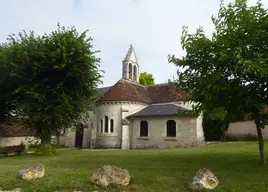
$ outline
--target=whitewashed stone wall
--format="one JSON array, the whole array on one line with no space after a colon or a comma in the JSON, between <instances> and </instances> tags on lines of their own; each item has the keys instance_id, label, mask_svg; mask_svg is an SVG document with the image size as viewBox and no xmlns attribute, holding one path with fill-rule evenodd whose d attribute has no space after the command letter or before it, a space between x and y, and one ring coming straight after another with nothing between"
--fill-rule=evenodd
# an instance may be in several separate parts
<instances>
[{"instance_id":1,"label":"whitewashed stone wall","mask_svg":"<svg viewBox=\"0 0 268 192\"><path fill-rule=\"evenodd\" d=\"M75 132L74 128L69 128L65 130L64 139L65 137L65 147L74 147L75 145Z\"/></svg>"},{"instance_id":2,"label":"whitewashed stone wall","mask_svg":"<svg viewBox=\"0 0 268 192\"><path fill-rule=\"evenodd\" d=\"M136 146L133 148L139 147L143 148L145 143L148 143L145 145L152 148L154 144L159 147L169 147L183 145L189 145L195 142L203 142L204 138L202 123L202 114L196 120L195 118L191 120L191 123L186 121L185 119L181 120L178 117L174 116L176 120L178 128L180 127L180 130L178 132L178 139L175 141L167 141L168 138L162 142L156 144L151 142L145 141L140 138L138 139L133 136L133 129L137 129L139 134L139 122L134 121L129 123L128 120L125 120L126 116L134 113L148 106L148 105L140 103L130 102L105 102L95 107L95 112L92 112L89 119L87 123L87 128L84 129L83 148L118 148L127 149L133 147L131 142L136 141ZM74 147L75 143L75 130L67 129L64 137L65 141L64 143L66 147ZM184 131L184 127L191 127L191 126L195 128L194 132L195 136L192 140L187 141L184 139L179 139L182 131ZM166 121L160 118L150 119L152 125L152 122L156 128L158 124L163 127ZM109 120L108 133L104 133L105 117L106 115ZM181 106L191 109L192 103L188 103L176 102ZM110 120L113 119L114 123L114 130L112 134L110 131ZM154 132L150 132L156 136L152 136L157 140L160 132L157 132L158 128ZM101 132L101 125L100 120L103 119L103 132ZM123 126L122 118L128 124ZM124 129L121 128L124 126Z\"/></svg>"},{"instance_id":3,"label":"whitewashed stone wall","mask_svg":"<svg viewBox=\"0 0 268 192\"><path fill-rule=\"evenodd\" d=\"M85 127L83 131L83 136L82 147L85 148L94 148L94 143L96 139L96 127L97 129L96 120L96 113L95 111L91 111L87 120L85 121L87 122L83 122L83 125L86 125L86 129ZM66 147L75 147L75 144L76 132L75 128L69 128L65 130L65 134L61 138L65 140L63 142L61 139L61 144L62 144Z\"/></svg>"},{"instance_id":4,"label":"whitewashed stone wall","mask_svg":"<svg viewBox=\"0 0 268 192\"><path fill-rule=\"evenodd\" d=\"M202 138L201 133L198 133L199 139L197 135L197 122L196 118L180 118L176 116L170 117L152 117L136 118L132 120L131 133L131 138L132 138L130 142L131 148L157 148L180 147L187 147L197 145L202 142ZM166 137L166 120L175 120L176 124L176 137ZM148 122L148 137L140 137L140 121L144 120Z\"/></svg>"},{"instance_id":5,"label":"whitewashed stone wall","mask_svg":"<svg viewBox=\"0 0 268 192\"><path fill-rule=\"evenodd\" d=\"M97 125L97 129L96 137L95 148L121 148L122 142L122 119L123 119L130 114L137 111L146 106L147 105L139 103L131 102L105 102L107 103L103 103L95 108L96 109ZM101 118L103 121L103 131L104 129L105 116L109 117L108 133L101 132ZM110 119L113 119L114 125L114 130L112 134L110 131Z\"/></svg>"},{"instance_id":6,"label":"whitewashed stone wall","mask_svg":"<svg viewBox=\"0 0 268 192\"><path fill-rule=\"evenodd\" d=\"M30 145L35 144L40 144L40 140L35 138L36 137L28 136L30 137L26 136L17 136L13 137L0 137L0 147L8 146L19 145L22 143L24 144L27 149ZM52 136L52 143L55 144L57 143L57 140L55 136Z\"/></svg>"},{"instance_id":7,"label":"whitewashed stone wall","mask_svg":"<svg viewBox=\"0 0 268 192\"><path fill-rule=\"evenodd\" d=\"M202 113L197 117L196 121L197 137L197 138L200 143L203 143L205 139L204 134L203 127L202 122L203 124L203 113Z\"/></svg>"},{"instance_id":8,"label":"whitewashed stone wall","mask_svg":"<svg viewBox=\"0 0 268 192\"><path fill-rule=\"evenodd\" d=\"M257 136L257 132L255 123L253 122L255 121L241 121L237 122L234 122L229 124L229 127L227 131L227 134L239 135L244 134L251 134ZM268 126L264 126L266 127L262 130L263 136L263 138L266 140L268 140Z\"/></svg>"}]
</instances>

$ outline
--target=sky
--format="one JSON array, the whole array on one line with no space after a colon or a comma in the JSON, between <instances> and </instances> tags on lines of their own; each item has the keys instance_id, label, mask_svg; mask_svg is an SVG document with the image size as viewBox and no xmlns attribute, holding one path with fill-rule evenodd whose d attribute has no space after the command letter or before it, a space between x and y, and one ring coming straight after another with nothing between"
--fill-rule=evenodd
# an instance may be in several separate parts
<instances>
[{"instance_id":1,"label":"sky","mask_svg":"<svg viewBox=\"0 0 268 192\"><path fill-rule=\"evenodd\" d=\"M0 5L1 9L0 14L1 27L0 34L0 42L5 42L9 34L32 30L38 34L49 33L57 28L57 23L66 26L74 26L81 33L89 29L88 36L93 37L93 49L101 51L96 55L101 59L100 68L105 71L102 79L103 83L100 87L110 86L117 82L122 76L122 63L131 43L134 47L140 67L140 72L147 72L153 74L156 83L164 83L176 76L177 68L174 64L168 62L168 54L178 57L182 57L185 53L181 48L180 39L183 25L188 26L190 32L194 32L199 26L203 27L207 35L211 35L214 29L210 16L217 14L221 0L41 0L1 0ZM264 7L268 8L268 0L263 0ZM249 4L255 4L258 0L248 0ZM235 0L224 0L226 4Z\"/></svg>"}]
</instances>

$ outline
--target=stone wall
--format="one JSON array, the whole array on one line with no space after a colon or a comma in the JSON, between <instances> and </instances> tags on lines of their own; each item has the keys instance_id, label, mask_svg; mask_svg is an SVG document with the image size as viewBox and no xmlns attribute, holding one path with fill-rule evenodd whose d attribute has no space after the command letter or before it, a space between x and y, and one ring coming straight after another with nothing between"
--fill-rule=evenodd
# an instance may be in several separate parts
<instances>
[{"instance_id":1,"label":"stone wall","mask_svg":"<svg viewBox=\"0 0 268 192\"><path fill-rule=\"evenodd\" d=\"M88 119L84 122L81 123L86 126L83 131L83 136L82 147L85 148L94 148L94 141L96 137L95 138L94 134L96 131L96 126L97 128L96 121L96 112L94 111L90 111ZM75 145L76 131L74 127L72 128L67 128L65 131L65 132L62 137L61 143L66 147L75 147Z\"/></svg>"},{"instance_id":2,"label":"stone wall","mask_svg":"<svg viewBox=\"0 0 268 192\"><path fill-rule=\"evenodd\" d=\"M176 116L171 117L152 117L136 118L132 120L131 127L131 138L130 142L131 148L156 148L179 147L187 147L200 144L198 143L202 141L202 137L199 132L199 138L197 138L197 122L196 118L180 118ZM176 124L176 137L166 137L166 120L175 120ZM148 122L148 137L140 137L140 121L144 120Z\"/></svg>"},{"instance_id":3,"label":"stone wall","mask_svg":"<svg viewBox=\"0 0 268 192\"><path fill-rule=\"evenodd\" d=\"M34 137L30 136L29 137L25 136L19 136L15 137L0 137L0 147L8 146L19 145L22 143L26 146L27 149L30 146L28 145L36 144L40 144L40 140L38 140ZM55 136L53 136L52 139L52 143L56 144L57 142L57 140Z\"/></svg>"},{"instance_id":4,"label":"stone wall","mask_svg":"<svg viewBox=\"0 0 268 192\"><path fill-rule=\"evenodd\" d=\"M252 121L240 121L238 122L234 122L229 124L229 127L227 131L227 134L239 135L242 134L251 134L257 136L257 132L255 123ZM265 129L262 130L264 140L268 140L268 126L266 126Z\"/></svg>"},{"instance_id":5,"label":"stone wall","mask_svg":"<svg viewBox=\"0 0 268 192\"><path fill-rule=\"evenodd\" d=\"M125 117L132 113L137 111L145 107L146 105L140 103L130 102L106 102L108 103L103 103L95 108L96 110L97 124L96 122L97 127L96 130L97 130L96 137L95 148L121 148L122 140L122 119L125 119ZM103 126L104 124L105 116L107 116L109 120L109 126L108 133L102 132L101 131L101 119L103 122ZM110 120L113 119L114 128L113 132L110 132Z\"/></svg>"},{"instance_id":6,"label":"stone wall","mask_svg":"<svg viewBox=\"0 0 268 192\"><path fill-rule=\"evenodd\" d=\"M65 130L64 138L65 138L64 146L67 147L74 147L75 143L75 131L71 128L69 128Z\"/></svg>"},{"instance_id":7,"label":"stone wall","mask_svg":"<svg viewBox=\"0 0 268 192\"><path fill-rule=\"evenodd\" d=\"M203 113L201 113L196 120L196 126L197 134L197 138L199 142L203 143L205 139L204 134L203 127L202 122L203 124Z\"/></svg>"}]
</instances>

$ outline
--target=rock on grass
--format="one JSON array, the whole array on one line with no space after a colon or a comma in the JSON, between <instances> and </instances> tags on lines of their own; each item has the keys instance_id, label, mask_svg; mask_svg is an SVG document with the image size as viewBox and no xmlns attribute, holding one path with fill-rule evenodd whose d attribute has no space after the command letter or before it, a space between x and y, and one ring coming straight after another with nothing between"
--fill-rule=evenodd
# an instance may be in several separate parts
<instances>
[{"instance_id":1,"label":"rock on grass","mask_svg":"<svg viewBox=\"0 0 268 192\"><path fill-rule=\"evenodd\" d=\"M43 177L44 177L45 173L45 170L44 165L40 164L38 165L33 167L29 167L31 168L25 170L21 170L19 173L19 177L21 177L23 179L28 180L39 179Z\"/></svg>"},{"instance_id":2,"label":"rock on grass","mask_svg":"<svg viewBox=\"0 0 268 192\"><path fill-rule=\"evenodd\" d=\"M128 170L124 169L114 166L108 165L104 165L104 166L100 168L92 175L91 180L92 183L103 187L106 187L112 184L113 185L118 185L127 186L130 182L130 175Z\"/></svg>"},{"instance_id":3,"label":"rock on grass","mask_svg":"<svg viewBox=\"0 0 268 192\"><path fill-rule=\"evenodd\" d=\"M189 186L189 189L192 191L199 191L205 189L213 189L217 187L219 183L219 181L217 177L208 169L204 168L203 168L199 170L198 170L194 177L193 176L192 182Z\"/></svg>"}]
</instances>

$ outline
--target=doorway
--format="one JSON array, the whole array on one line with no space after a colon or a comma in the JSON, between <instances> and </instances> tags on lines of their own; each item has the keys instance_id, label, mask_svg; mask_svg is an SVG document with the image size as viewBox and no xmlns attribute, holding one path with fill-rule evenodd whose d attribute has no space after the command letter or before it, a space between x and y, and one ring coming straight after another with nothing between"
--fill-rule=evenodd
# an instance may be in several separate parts
<instances>
[{"instance_id":1,"label":"doorway","mask_svg":"<svg viewBox=\"0 0 268 192\"><path fill-rule=\"evenodd\" d=\"M75 147L78 148L82 148L83 144L83 134L84 130L83 125L81 122L80 125L79 123L76 130L75 139Z\"/></svg>"}]
</instances>

